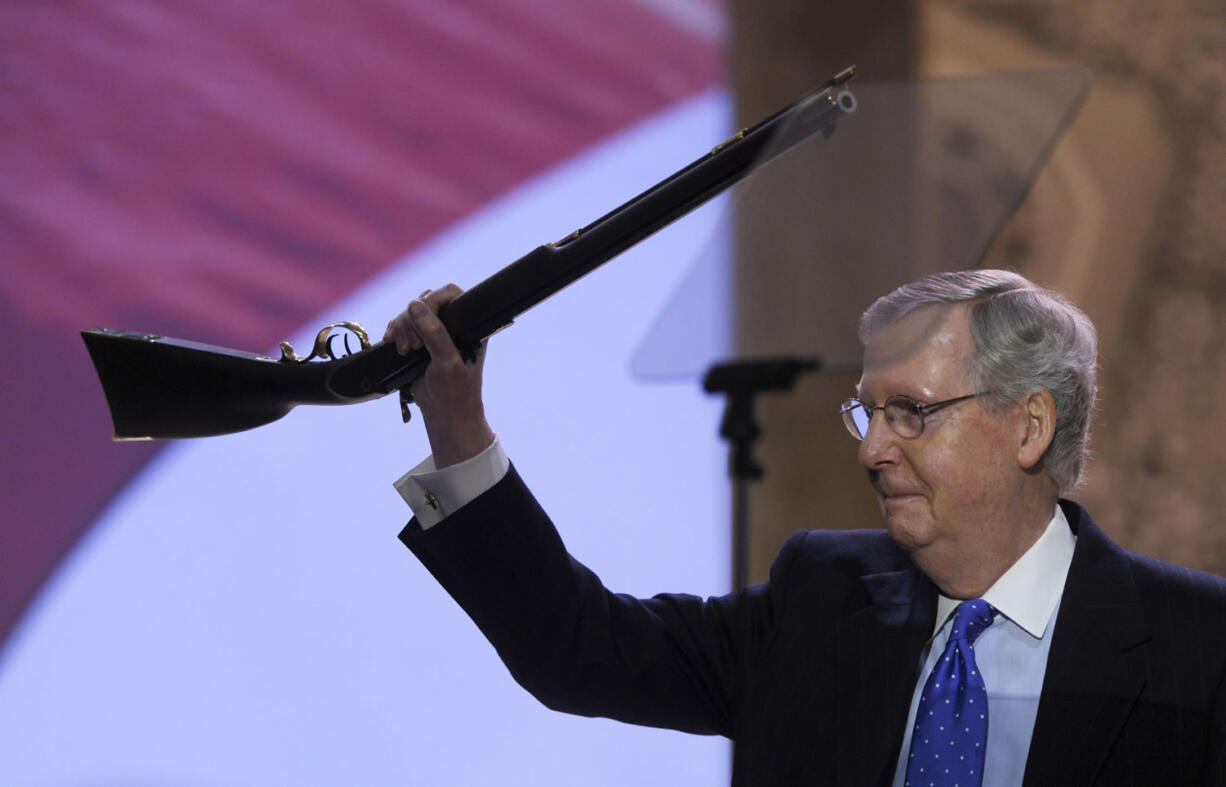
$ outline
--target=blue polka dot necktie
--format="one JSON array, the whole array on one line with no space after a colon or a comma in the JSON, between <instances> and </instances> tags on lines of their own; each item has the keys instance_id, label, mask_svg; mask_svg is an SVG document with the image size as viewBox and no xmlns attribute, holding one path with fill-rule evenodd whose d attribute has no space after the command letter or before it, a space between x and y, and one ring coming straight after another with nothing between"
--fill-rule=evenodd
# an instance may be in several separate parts
<instances>
[{"instance_id":1,"label":"blue polka dot necktie","mask_svg":"<svg viewBox=\"0 0 1226 787\"><path fill-rule=\"evenodd\" d=\"M925 683L918 707L906 774L906 784L910 787L941 785L977 786L981 784L988 729L987 690L974 658L974 641L991 623L997 611L982 598L961 602L956 610L948 643Z\"/></svg>"}]
</instances>

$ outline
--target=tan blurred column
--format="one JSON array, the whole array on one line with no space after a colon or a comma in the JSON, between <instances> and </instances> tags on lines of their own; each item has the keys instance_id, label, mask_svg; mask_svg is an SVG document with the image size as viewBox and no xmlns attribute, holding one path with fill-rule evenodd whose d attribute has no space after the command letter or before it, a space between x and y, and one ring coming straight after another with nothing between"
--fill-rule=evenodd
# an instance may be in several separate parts
<instances>
[{"instance_id":1,"label":"tan blurred column","mask_svg":"<svg viewBox=\"0 0 1226 787\"><path fill-rule=\"evenodd\" d=\"M736 97L738 117L742 126L770 113L849 65L856 65L862 79L894 79L910 76L915 62L916 14L912 2L870 2L834 4L806 0L733 0L731 7L730 77ZM844 528L873 526L881 520L863 472L855 460L856 445L836 414L838 404L849 395L859 374L845 371L806 376L792 393L760 395L756 412L764 433L755 453L765 468L765 479L750 485L750 582L765 580L771 559L787 536L799 528ZM751 252L741 243L737 261L737 335L740 348L769 346L763 335L782 330L795 337L816 330L814 315L804 309L804 294L830 281L829 268L819 277L812 254L821 246L802 222L786 235L754 233L760 219L777 208L756 202L738 205L737 235L755 238ZM811 183L813 189L829 188L831 184ZM852 265L855 260L841 260L837 264Z\"/></svg>"},{"instance_id":2,"label":"tan blurred column","mask_svg":"<svg viewBox=\"0 0 1226 787\"><path fill-rule=\"evenodd\" d=\"M1220 476L1226 457L1226 293L1226 107L1226 4L1143 0L1086 0L1082 2L944 0L922 3L921 72L950 73L1080 63L1095 75L1091 97L984 264L1014 267L1034 279L1064 291L1087 311L1100 330L1100 406L1088 483L1074 496L1089 507L1099 525L1125 546L1161 558L1226 575L1226 485Z\"/></svg>"}]
</instances>

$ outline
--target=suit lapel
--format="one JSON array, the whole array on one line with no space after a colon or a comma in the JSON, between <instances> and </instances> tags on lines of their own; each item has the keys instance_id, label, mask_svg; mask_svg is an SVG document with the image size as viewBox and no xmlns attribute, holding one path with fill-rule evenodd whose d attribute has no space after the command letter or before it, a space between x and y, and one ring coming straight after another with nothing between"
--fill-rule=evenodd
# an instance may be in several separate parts
<instances>
[{"instance_id":1,"label":"suit lapel","mask_svg":"<svg viewBox=\"0 0 1226 787\"><path fill-rule=\"evenodd\" d=\"M1058 614L1026 770L1026 784L1090 784L1103 766L1115 740L1144 687L1147 668L1149 628L1142 615L1127 558L1096 527L1082 508L1065 505L1065 511L1078 539Z\"/></svg>"},{"instance_id":2,"label":"suit lapel","mask_svg":"<svg viewBox=\"0 0 1226 787\"><path fill-rule=\"evenodd\" d=\"M919 665L919 654L932 629L935 612L935 588L917 569L909 568L901 571L869 575L862 579L870 603L840 621L836 664L840 680L837 727L836 779L839 784L861 784L886 783L892 777Z\"/></svg>"}]
</instances>

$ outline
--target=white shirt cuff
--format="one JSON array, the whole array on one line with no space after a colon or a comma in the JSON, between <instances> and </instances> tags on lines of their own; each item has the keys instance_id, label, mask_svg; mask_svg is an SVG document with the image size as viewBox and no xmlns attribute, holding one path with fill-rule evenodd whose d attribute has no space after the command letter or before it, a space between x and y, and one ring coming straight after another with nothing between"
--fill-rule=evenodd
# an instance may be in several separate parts
<instances>
[{"instance_id":1,"label":"white shirt cuff","mask_svg":"<svg viewBox=\"0 0 1226 787\"><path fill-rule=\"evenodd\" d=\"M423 530L433 526L498 483L509 469L509 461L497 437L484 451L464 461L441 469L435 469L433 456L428 457L395 482L394 487L412 510Z\"/></svg>"}]
</instances>

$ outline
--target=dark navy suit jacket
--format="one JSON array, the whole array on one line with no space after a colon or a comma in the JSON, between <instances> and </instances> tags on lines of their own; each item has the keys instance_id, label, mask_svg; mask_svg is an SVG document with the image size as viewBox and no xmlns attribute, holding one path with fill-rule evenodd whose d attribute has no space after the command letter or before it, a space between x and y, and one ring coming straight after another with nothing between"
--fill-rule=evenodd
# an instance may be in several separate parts
<instances>
[{"instance_id":1,"label":"dark navy suit jacket","mask_svg":"<svg viewBox=\"0 0 1226 787\"><path fill-rule=\"evenodd\" d=\"M675 594L638 599L606 591L595 574L567 554L557 533L513 468L501 482L437 526L424 531L412 520L399 536L480 627L519 683L552 709L698 733L725 735L735 740L734 785L865 785L890 783L897 760L922 650L934 627L936 588L881 531L801 531L789 539L774 561L768 582L728 596L707 599ZM1078 538L1055 629L1026 771L1026 785L1226 784L1226 580L1126 552L1106 538L1077 503L1060 502Z\"/></svg>"}]
</instances>

